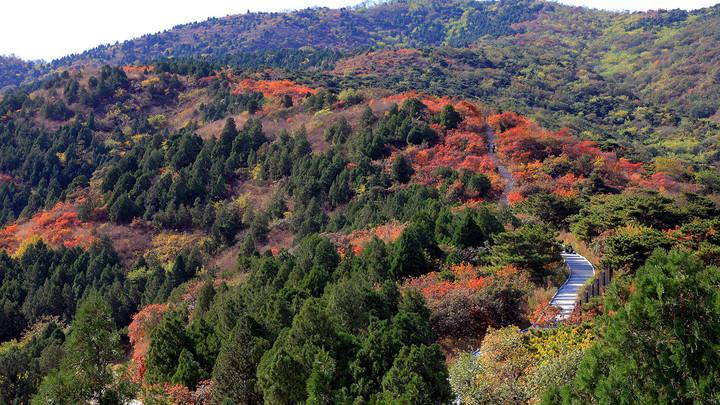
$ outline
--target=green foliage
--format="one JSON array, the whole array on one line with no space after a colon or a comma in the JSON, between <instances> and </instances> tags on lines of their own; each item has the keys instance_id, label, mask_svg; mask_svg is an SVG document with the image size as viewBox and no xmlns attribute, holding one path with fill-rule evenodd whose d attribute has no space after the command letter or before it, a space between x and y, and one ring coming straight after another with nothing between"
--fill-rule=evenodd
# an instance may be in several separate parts
<instances>
[{"instance_id":1,"label":"green foliage","mask_svg":"<svg viewBox=\"0 0 720 405\"><path fill-rule=\"evenodd\" d=\"M102 103L113 101L120 101L122 92L118 90L128 90L130 83L124 71L119 67L102 66L99 77L93 76L89 78L87 87L80 88L79 97L80 103L91 108L97 108Z\"/></svg>"},{"instance_id":2,"label":"green foliage","mask_svg":"<svg viewBox=\"0 0 720 405\"><path fill-rule=\"evenodd\" d=\"M490 252L490 260L497 265L511 265L528 270L536 277L543 277L550 274L552 268L548 267L561 261L561 252L560 245L557 240L557 234L549 229L546 225L539 223L532 225L524 225L514 230L497 234L493 238L493 242Z\"/></svg>"},{"instance_id":3,"label":"green foliage","mask_svg":"<svg viewBox=\"0 0 720 405\"><path fill-rule=\"evenodd\" d=\"M95 137L93 129L83 120L79 119L53 131L36 126L22 119L18 120L0 120L0 171L10 176L12 180L0 182L0 224L16 220L20 214L30 215L40 209L54 205L74 180L79 177L90 178L108 150ZM6 95L0 105L12 103L13 98ZM64 163L58 158L59 154L64 154Z\"/></svg>"},{"instance_id":4,"label":"green foliage","mask_svg":"<svg viewBox=\"0 0 720 405\"><path fill-rule=\"evenodd\" d=\"M454 129L458 126L462 119L461 115L456 111L452 105L445 105L442 109L437 119L440 124L447 129Z\"/></svg>"},{"instance_id":5,"label":"green foliage","mask_svg":"<svg viewBox=\"0 0 720 405\"><path fill-rule=\"evenodd\" d=\"M247 284L214 288L209 279L201 288L190 315L172 310L152 334L146 376L149 383L178 383L191 388L213 373L217 403L442 403L451 401L444 362L435 337L480 337L488 328L526 323L530 288L522 277L500 277L496 267L510 265L529 270L539 283L554 270L559 251L554 230L569 229L603 256L603 265L628 269L608 295L632 301L632 273L657 247L682 246L707 263L720 263L715 204L718 124L710 119L717 109L716 70L717 48L707 33L718 31L717 9L618 14L533 2L431 1L398 1L338 11L319 9L212 19L59 60L45 66L0 57L0 84L95 59L121 64L155 62L154 69L104 67L92 78L75 71L47 75L43 81L4 93L0 105L0 224L6 224L62 201L73 202L74 192L102 193L102 200L83 203L83 219L146 223L153 228L211 235L206 247L211 254L233 244L244 229L239 268L249 273ZM113 331L107 348L118 349L113 325L126 326L141 304L166 302L174 288L197 276L204 259L198 249L182 251L168 264L148 256L126 269L105 240L86 251L33 245L17 258L0 255L0 341L14 339L49 315L69 324L79 311L66 344L60 325L0 348L0 403L27 403L45 378L38 401L55 396L59 402L122 402L126 397L123 380L110 374L106 357L95 372L77 372L89 363L67 350L87 351L78 340L86 322L76 304L96 291L109 305L97 318L115 320L96 327ZM439 185L409 184L415 173L404 149L419 150L442 141L433 128L483 130L446 104L438 114L416 97L391 107L373 97L415 90L457 101L470 98L505 111L517 111L550 128L562 127L634 162L657 162L646 174L665 176L669 186L662 194L636 191L598 196L621 191L601 181L610 175L580 156L589 185L577 199L522 189L529 198L499 215L485 207L457 210L467 199L492 199L490 180L484 174L438 168ZM696 289L675 276L642 289L644 310L634 316L629 307L602 320L605 334L573 384L549 394L579 402L627 402L637 394L641 401L709 402L716 399L717 374L712 355L717 299L709 291L714 274L695 278ZM577 369L583 351L529 359L555 347L549 340L536 349L530 336L512 332L506 341L483 341L489 361L480 366L464 356L459 381L470 391L467 403L534 401L543 387L567 382ZM398 291L398 281L442 269L442 262L478 264L478 275L493 281L473 291L449 292L428 310L417 291ZM307 128L265 135L260 119L250 118L240 129L228 115L257 112L266 100L261 93L239 93L238 79L287 79L321 90L316 94L284 96L262 116L274 126L319 112ZM329 237L390 222L403 223L404 231L391 246L373 238L359 255L346 248L342 261ZM275 256L257 253L272 229L295 237L296 246ZM252 209L238 189L271 186L278 189L269 206ZM703 197L675 192L672 182L694 178ZM661 156L675 156L681 170L663 173ZM544 160L547 173L554 179L567 162ZM208 122L227 119L220 133L207 134ZM612 384L639 380L638 386L612 391ZM692 309L680 291L704 304ZM530 216L525 226L509 212ZM682 259L682 271L700 264ZM627 325L612 329L616 317ZM654 277L638 275L641 285ZM177 38L194 38L178 47ZM322 130L328 145L317 141ZM445 269L443 281L455 277Z\"/></svg>"},{"instance_id":6,"label":"green foliage","mask_svg":"<svg viewBox=\"0 0 720 405\"><path fill-rule=\"evenodd\" d=\"M270 348L270 344L264 339L253 335L253 331L249 323L253 321L240 321L232 331L230 337L223 345L214 367L213 372L214 388L213 397L216 404L228 400L233 403L252 404L262 403L262 398L256 386L256 370L263 353Z\"/></svg>"},{"instance_id":7,"label":"green foliage","mask_svg":"<svg viewBox=\"0 0 720 405\"><path fill-rule=\"evenodd\" d=\"M64 356L63 346L65 335L60 325L50 321L37 335L31 337L30 341L25 344L12 345L12 341L4 344L0 349L0 403L29 403L31 396L35 393L43 378L58 367Z\"/></svg>"},{"instance_id":8,"label":"green foliage","mask_svg":"<svg viewBox=\"0 0 720 405\"><path fill-rule=\"evenodd\" d=\"M120 358L120 343L109 305L99 295L91 294L79 306L71 332L64 346L65 355L59 369L45 378L37 395L33 399L33 403L43 404L48 403L82 403L95 400L100 403L113 402L120 403L128 399L132 393L124 391L122 386L113 386L114 380L110 365Z\"/></svg>"},{"instance_id":9,"label":"green foliage","mask_svg":"<svg viewBox=\"0 0 720 405\"><path fill-rule=\"evenodd\" d=\"M43 113L44 117L52 120L59 121L64 121L68 119L73 115L72 111L68 109L64 102L61 99L56 101L48 101L43 108Z\"/></svg>"},{"instance_id":10,"label":"green foliage","mask_svg":"<svg viewBox=\"0 0 720 405\"><path fill-rule=\"evenodd\" d=\"M93 290L100 293L106 301L112 304L112 311L115 321L122 326L128 324L139 303L142 287L133 281L127 281L119 259L109 239L101 239L84 252L79 248L52 250L42 242L29 245L19 258L11 258L4 253L0 254L0 320L4 325L0 337L3 341L19 337L21 332L46 316L57 316L68 322L72 320L79 301Z\"/></svg>"},{"instance_id":11,"label":"green foliage","mask_svg":"<svg viewBox=\"0 0 720 405\"><path fill-rule=\"evenodd\" d=\"M431 259L430 254L427 248L433 248L433 246L426 246L422 235L417 228L411 227L405 229L393 246L393 252L390 258L390 265L389 274L398 279L417 276L427 273L431 270Z\"/></svg>"},{"instance_id":12,"label":"green foliage","mask_svg":"<svg viewBox=\"0 0 720 405\"><path fill-rule=\"evenodd\" d=\"M329 127L325 131L325 139L330 142L337 144L344 143L352 132L352 129L349 124L346 118L343 116L338 119L338 121Z\"/></svg>"},{"instance_id":13,"label":"green foliage","mask_svg":"<svg viewBox=\"0 0 720 405\"><path fill-rule=\"evenodd\" d=\"M635 223L661 230L673 228L688 217L688 210L681 208L672 199L652 192L643 194L631 195L600 195L592 198L590 204L582 208L578 214L569 220L572 221L571 230L587 242L605 231L624 224Z\"/></svg>"},{"instance_id":14,"label":"green foliage","mask_svg":"<svg viewBox=\"0 0 720 405\"><path fill-rule=\"evenodd\" d=\"M400 183L407 183L410 179L414 171L411 164L407 158L403 155L399 155L393 163L392 168L392 173L394 180Z\"/></svg>"},{"instance_id":15,"label":"green foliage","mask_svg":"<svg viewBox=\"0 0 720 405\"><path fill-rule=\"evenodd\" d=\"M191 346L190 338L186 334L183 314L179 312L171 312L165 316L159 325L153 329L151 343L146 360L146 377L149 382L165 382L170 381L177 371L181 353L187 348ZM186 354L186 362L193 359L188 359Z\"/></svg>"},{"instance_id":16,"label":"green foliage","mask_svg":"<svg viewBox=\"0 0 720 405\"><path fill-rule=\"evenodd\" d=\"M706 193L720 193L720 173L716 170L704 170L699 172L695 175L696 179L699 184L703 185Z\"/></svg>"},{"instance_id":17,"label":"green foliage","mask_svg":"<svg viewBox=\"0 0 720 405\"><path fill-rule=\"evenodd\" d=\"M429 346L412 346L403 348L395 360L393 366L384 377L382 383L383 390L382 397L383 402L412 403L446 403L450 401L451 397L450 387L448 381L448 374L444 364L445 359L438 345Z\"/></svg>"},{"instance_id":18,"label":"green foliage","mask_svg":"<svg viewBox=\"0 0 720 405\"><path fill-rule=\"evenodd\" d=\"M568 218L578 213L581 207L581 202L574 198L562 198L550 193L544 192L539 192L531 195L526 199L517 204L518 211L532 215L537 220L543 221L558 229L569 229L569 222Z\"/></svg>"},{"instance_id":19,"label":"green foliage","mask_svg":"<svg viewBox=\"0 0 720 405\"><path fill-rule=\"evenodd\" d=\"M263 98L262 93L257 92L237 94L231 91L231 88L228 82L223 80L214 80L209 87L210 99L209 104L204 104L199 108L203 115L204 121L213 121L222 119L228 115L235 115L247 110L252 115L262 106Z\"/></svg>"},{"instance_id":20,"label":"green foliage","mask_svg":"<svg viewBox=\"0 0 720 405\"><path fill-rule=\"evenodd\" d=\"M200 318L209 310L216 293L216 291L211 280L207 280L203 285L198 294L195 304L193 318Z\"/></svg>"},{"instance_id":21,"label":"green foliage","mask_svg":"<svg viewBox=\"0 0 720 405\"><path fill-rule=\"evenodd\" d=\"M135 216L136 212L136 208L134 203L130 199L126 193L122 193L113 203L109 208L109 213L110 219L116 222L121 223L127 223L131 221Z\"/></svg>"},{"instance_id":22,"label":"green foliage","mask_svg":"<svg viewBox=\"0 0 720 405\"><path fill-rule=\"evenodd\" d=\"M673 245L672 241L659 231L644 227L628 227L619 229L611 236L606 239L603 244L603 265L615 269L635 269L641 266L654 250L658 248L668 249Z\"/></svg>"},{"instance_id":23,"label":"green foliage","mask_svg":"<svg viewBox=\"0 0 720 405\"><path fill-rule=\"evenodd\" d=\"M482 245L489 239L490 235L477 223L477 219L470 210L467 209L453 219L452 225L453 227L451 239L454 245L460 248L473 247L477 247ZM482 225L490 225L484 223Z\"/></svg>"},{"instance_id":24,"label":"green foliage","mask_svg":"<svg viewBox=\"0 0 720 405\"><path fill-rule=\"evenodd\" d=\"M182 349L179 358L177 368L170 381L175 384L180 384L193 389L199 381L206 378L207 376L202 369L199 363L194 358L192 353L186 349Z\"/></svg>"}]
</instances>

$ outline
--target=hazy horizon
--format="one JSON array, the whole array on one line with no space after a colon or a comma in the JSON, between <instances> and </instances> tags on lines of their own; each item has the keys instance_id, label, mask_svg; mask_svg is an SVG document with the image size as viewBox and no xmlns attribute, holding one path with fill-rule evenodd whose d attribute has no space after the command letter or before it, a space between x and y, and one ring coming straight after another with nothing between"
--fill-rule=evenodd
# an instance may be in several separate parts
<instances>
[{"instance_id":1,"label":"hazy horizon","mask_svg":"<svg viewBox=\"0 0 720 405\"><path fill-rule=\"evenodd\" d=\"M105 44L112 44L169 29L176 25L206 20L207 18L261 11L285 11L317 6L336 8L352 6L362 2L357 0L275 0L260 5L256 2L225 0L208 0L200 4L186 0L178 0L170 6L134 0L104 4L89 0L73 0L62 2L52 2L45 0L28 0L2 5L3 12L0 16L0 55L13 55L28 60L53 60L70 54L77 53ZM665 9L680 8L688 10L716 5L717 0L690 0L682 2L675 0L650 1L646 0L632 2L630 7L624 0L561 0L559 3L618 11L642 11L652 9ZM26 21L34 21L31 26Z\"/></svg>"}]
</instances>

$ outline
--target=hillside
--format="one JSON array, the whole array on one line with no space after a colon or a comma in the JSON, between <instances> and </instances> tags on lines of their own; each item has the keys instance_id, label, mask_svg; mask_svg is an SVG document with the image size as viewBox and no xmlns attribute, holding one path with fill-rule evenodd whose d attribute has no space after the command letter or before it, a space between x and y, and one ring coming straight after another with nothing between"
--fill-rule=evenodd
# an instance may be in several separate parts
<instances>
[{"instance_id":1,"label":"hillside","mask_svg":"<svg viewBox=\"0 0 720 405\"><path fill-rule=\"evenodd\" d=\"M0 59L5 90L0 101L0 348L0 403L99 403L226 404L545 403L712 402L719 397L720 283L720 141L718 56L720 6L689 12L612 13L534 1L494 2L389 1L370 7L240 15L189 24L115 45L101 47L42 66L11 58ZM570 274L560 253L576 249L596 267L595 277L581 287L573 312L559 317L551 299Z\"/></svg>"},{"instance_id":2,"label":"hillside","mask_svg":"<svg viewBox=\"0 0 720 405\"><path fill-rule=\"evenodd\" d=\"M41 69L62 71L72 65L141 64L164 58L183 60L201 58L209 68L224 66L253 70L269 67L300 73L297 79L332 88L366 86L391 88L398 92L419 89L431 94L456 96L523 113L552 128L568 127L587 137L631 150L637 158L650 159L657 149L700 163L714 163L719 157L708 149L718 138L717 93L717 40L720 11L719 6L690 12L676 10L641 13L612 13L540 2L414 1L394 1L367 8L335 10L319 8L287 13L258 13L232 16L179 26L170 30L109 46L104 46L54 61ZM3 84L17 84L17 65L4 76L11 79ZM410 52L400 64L397 52ZM395 65L384 65L390 59Z\"/></svg>"}]
</instances>

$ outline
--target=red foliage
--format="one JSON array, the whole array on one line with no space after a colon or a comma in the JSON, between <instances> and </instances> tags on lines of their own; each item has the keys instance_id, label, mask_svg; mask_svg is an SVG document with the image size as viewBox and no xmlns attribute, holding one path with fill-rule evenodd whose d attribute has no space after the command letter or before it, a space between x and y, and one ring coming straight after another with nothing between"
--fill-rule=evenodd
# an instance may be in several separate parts
<instances>
[{"instance_id":1,"label":"red foliage","mask_svg":"<svg viewBox=\"0 0 720 405\"><path fill-rule=\"evenodd\" d=\"M403 287L410 289L416 289L420 291L428 302L430 308L438 301L442 300L448 293L460 291L469 294L482 289L489 285L490 280L485 277L479 276L477 270L471 265L465 264L451 266L450 270L454 277L454 281L449 281L442 277L442 273L436 272L432 272L425 275L410 279L406 281Z\"/></svg>"},{"instance_id":2,"label":"red foliage","mask_svg":"<svg viewBox=\"0 0 720 405\"><path fill-rule=\"evenodd\" d=\"M508 193L508 197L507 197L509 205L513 205L525 200L525 197L520 193L516 191L512 191Z\"/></svg>"},{"instance_id":3,"label":"red foliage","mask_svg":"<svg viewBox=\"0 0 720 405\"><path fill-rule=\"evenodd\" d=\"M191 391L186 387L177 383L176 385L165 385L165 392L170 398L174 404L181 405L190 405L194 404L193 396Z\"/></svg>"},{"instance_id":4,"label":"red foliage","mask_svg":"<svg viewBox=\"0 0 720 405\"><path fill-rule=\"evenodd\" d=\"M0 232L0 248L13 252L28 238L39 237L49 244L56 247L62 245L66 247L88 247L95 239L93 232L93 227L91 223L82 221L78 217L75 205L69 202L60 202L51 209L39 212L27 221L9 225Z\"/></svg>"},{"instance_id":5,"label":"red foliage","mask_svg":"<svg viewBox=\"0 0 720 405\"><path fill-rule=\"evenodd\" d=\"M0 183L4 183L13 181L14 180L13 176L4 173L0 173Z\"/></svg>"},{"instance_id":6,"label":"red foliage","mask_svg":"<svg viewBox=\"0 0 720 405\"><path fill-rule=\"evenodd\" d=\"M134 369L133 380L137 382L142 381L145 369L144 362L145 357L149 349L150 341L150 335L153 329L162 319L167 309L167 304L152 304L144 307L134 315L132 321L128 327L128 335L132 348L132 361Z\"/></svg>"},{"instance_id":7,"label":"red foliage","mask_svg":"<svg viewBox=\"0 0 720 405\"><path fill-rule=\"evenodd\" d=\"M404 152L411 159L415 173L415 181L425 184L440 184L433 174L435 170L441 167L448 167L458 171L466 171L485 174L489 179L494 193L499 194L504 185L504 181L499 174L495 163L487 154L487 144L484 132L485 124L485 117L479 107L466 101L454 103L450 99L424 96L414 92L410 92L386 98L391 101L401 102L411 97L416 97L428 106L429 110L434 113L439 112L446 104L454 105L455 109L460 112L463 118L459 128L447 131L436 124L432 127L440 134L441 142L429 148L412 147Z\"/></svg>"},{"instance_id":8,"label":"red foliage","mask_svg":"<svg viewBox=\"0 0 720 405\"><path fill-rule=\"evenodd\" d=\"M573 311L570 315L563 323L567 325L579 325L583 323L592 321L596 316L602 315L603 311L603 306L601 303L597 303L591 306L588 304L581 306L575 306ZM608 314L612 316L613 315L610 311Z\"/></svg>"},{"instance_id":9,"label":"red foliage","mask_svg":"<svg viewBox=\"0 0 720 405\"><path fill-rule=\"evenodd\" d=\"M488 117L487 122L493 129L497 133L501 133L518 126L526 126L530 123L528 119L516 113L512 112L506 112L504 113L498 114Z\"/></svg>"},{"instance_id":10,"label":"red foliage","mask_svg":"<svg viewBox=\"0 0 720 405\"><path fill-rule=\"evenodd\" d=\"M441 97L433 96L418 92L413 90L408 92L401 93L384 98L385 101L394 103L401 104L408 99L415 98L419 100L427 106L429 112L434 114L440 112L445 105L453 105L453 101L447 97Z\"/></svg>"},{"instance_id":11,"label":"red foliage","mask_svg":"<svg viewBox=\"0 0 720 405\"><path fill-rule=\"evenodd\" d=\"M553 193L560 197L578 197L580 193L579 187L587 183L586 182L585 178L581 176L577 176L572 173L568 173L563 176L555 180L555 186L553 189Z\"/></svg>"},{"instance_id":12,"label":"red foliage","mask_svg":"<svg viewBox=\"0 0 720 405\"><path fill-rule=\"evenodd\" d=\"M347 75L358 76L370 74L392 74L400 68L407 66L413 66L422 69L430 65L422 59L422 55L420 51L413 49L398 49L396 50L384 50L365 53L338 61L335 66L333 73L341 75Z\"/></svg>"},{"instance_id":13,"label":"red foliage","mask_svg":"<svg viewBox=\"0 0 720 405\"><path fill-rule=\"evenodd\" d=\"M534 326L543 327L547 327L552 325L555 321L557 316L561 311L559 307L549 305L549 300L546 299L540 302L532 312L530 318L533 322Z\"/></svg>"},{"instance_id":14,"label":"red foliage","mask_svg":"<svg viewBox=\"0 0 720 405\"><path fill-rule=\"evenodd\" d=\"M234 88L233 93L237 94L249 92L260 92L266 97L278 97L284 95L289 95L295 100L303 98L308 94L316 94L319 90L307 86L299 85L289 80L260 80L244 79Z\"/></svg>"},{"instance_id":15,"label":"red foliage","mask_svg":"<svg viewBox=\"0 0 720 405\"><path fill-rule=\"evenodd\" d=\"M380 225L368 230L361 230L353 231L351 234L341 238L342 240L337 241L337 245L342 249L342 255L344 255L346 250L345 246L349 247L353 252L356 255L360 254L366 244L376 237L386 243L394 242L400 236L406 225L398 222L392 222Z\"/></svg>"},{"instance_id":16,"label":"red foliage","mask_svg":"<svg viewBox=\"0 0 720 405\"><path fill-rule=\"evenodd\" d=\"M614 153L602 151L595 141L578 139L565 129L553 132L544 129L526 118L514 113L509 112L488 117L488 122L497 132L498 153L509 162L509 167L517 184L518 192L523 196L541 189L562 197L576 197L591 175L598 176L606 186L621 189L643 178L642 164L634 164L617 157ZM515 201L521 200L518 196L512 196Z\"/></svg>"},{"instance_id":17,"label":"red foliage","mask_svg":"<svg viewBox=\"0 0 720 405\"><path fill-rule=\"evenodd\" d=\"M497 316L488 300L490 296L497 294L497 290L489 288L493 286L500 290L510 285L520 286L529 285L530 281L528 275L512 267L503 268L490 275L484 275L478 269L467 263L453 266L442 272L432 272L422 276L406 280L402 287L403 290L412 289L419 290L424 297L431 312L430 320L434 331L442 338L457 338L468 337L472 338L482 336L488 326L497 326L501 321Z\"/></svg>"},{"instance_id":18,"label":"red foliage","mask_svg":"<svg viewBox=\"0 0 720 405\"><path fill-rule=\"evenodd\" d=\"M154 72L155 71L155 67L151 65L146 65L136 66L126 65L122 67L122 69L126 74L140 73L144 73L146 71L150 72Z\"/></svg>"},{"instance_id":19,"label":"red foliage","mask_svg":"<svg viewBox=\"0 0 720 405\"><path fill-rule=\"evenodd\" d=\"M670 175L661 171L660 173L654 173L646 179L639 180L639 185L644 188L653 189L665 194L676 194L680 192L697 192L697 186L681 182L676 180Z\"/></svg>"}]
</instances>

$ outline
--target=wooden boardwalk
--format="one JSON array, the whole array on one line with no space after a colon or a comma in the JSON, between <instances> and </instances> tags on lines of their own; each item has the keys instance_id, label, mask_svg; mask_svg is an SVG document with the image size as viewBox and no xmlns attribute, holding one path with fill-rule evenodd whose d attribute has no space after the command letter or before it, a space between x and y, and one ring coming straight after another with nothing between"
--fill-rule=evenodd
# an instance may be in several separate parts
<instances>
[{"instance_id":1,"label":"wooden boardwalk","mask_svg":"<svg viewBox=\"0 0 720 405\"><path fill-rule=\"evenodd\" d=\"M574 310L577 299L577 294L586 282L594 276L594 266L584 257L575 253L572 254L564 253L562 255L564 261L570 270L570 276L560 288L552 299L550 305L558 307L562 310L557 318L560 320L567 318Z\"/></svg>"}]
</instances>

